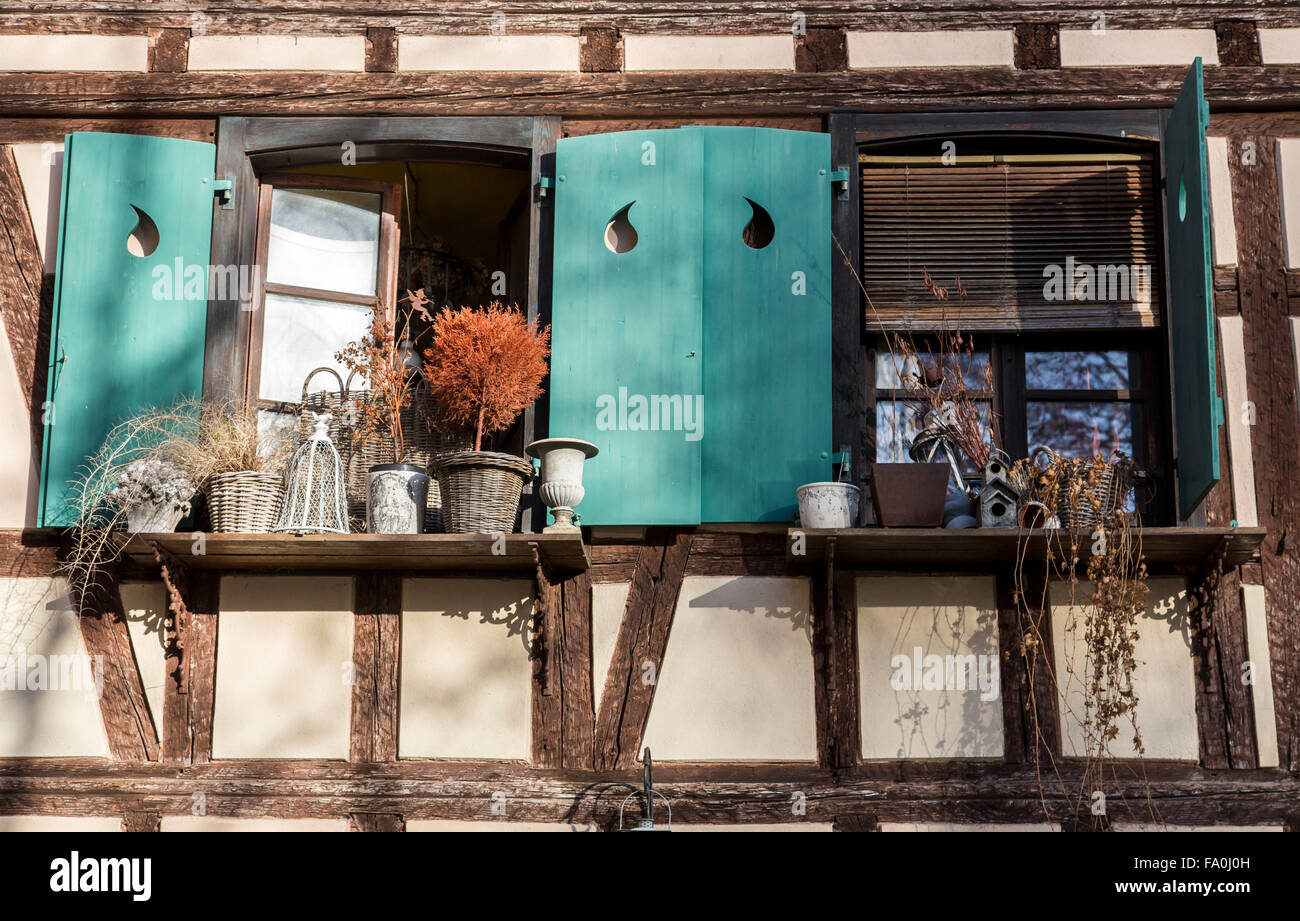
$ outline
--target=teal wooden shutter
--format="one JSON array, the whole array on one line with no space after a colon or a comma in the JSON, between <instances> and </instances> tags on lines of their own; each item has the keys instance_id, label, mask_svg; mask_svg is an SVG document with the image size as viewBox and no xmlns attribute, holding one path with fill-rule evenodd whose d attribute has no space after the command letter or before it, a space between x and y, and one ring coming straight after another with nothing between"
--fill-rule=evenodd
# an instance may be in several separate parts
<instances>
[{"instance_id":1,"label":"teal wooden shutter","mask_svg":"<svg viewBox=\"0 0 1300 921\"><path fill-rule=\"evenodd\" d=\"M1167 121L1164 142L1165 177L1170 290L1169 315L1173 373L1179 507L1180 519L1189 517L1219 478L1219 428L1224 416L1217 390L1206 134L1210 113L1203 95L1202 61L1196 58Z\"/></svg>"},{"instance_id":2,"label":"teal wooden shutter","mask_svg":"<svg viewBox=\"0 0 1300 921\"><path fill-rule=\"evenodd\" d=\"M704 137L704 361L705 427L703 435L701 519L705 521L793 521L796 486L826 478L830 465L822 453L831 450L830 143L826 134L757 128L705 127L684 129ZM751 231L749 244L743 237L747 225Z\"/></svg>"},{"instance_id":3,"label":"teal wooden shutter","mask_svg":"<svg viewBox=\"0 0 1300 921\"><path fill-rule=\"evenodd\" d=\"M51 340L39 515L42 526L67 526L74 520L67 503L69 487L86 460L99 449L112 425L145 407L200 394L202 383L215 149L211 144L178 139L77 132L66 137ZM156 249L144 256L128 250L128 237L140 225L141 252L152 244L150 221L156 229Z\"/></svg>"},{"instance_id":4,"label":"teal wooden shutter","mask_svg":"<svg viewBox=\"0 0 1300 921\"><path fill-rule=\"evenodd\" d=\"M685 427L685 401L702 395L701 334L701 142L699 136L675 130L649 130L563 139L557 143L552 305L552 353L549 433L554 437L579 437L597 443L602 453L584 468L585 496L578 511L586 524L692 524L700 521L700 441L691 439ZM627 248L634 227L636 245L616 253L605 243L610 223L610 243L617 248ZM681 407L682 419L672 419L673 407Z\"/></svg>"}]
</instances>

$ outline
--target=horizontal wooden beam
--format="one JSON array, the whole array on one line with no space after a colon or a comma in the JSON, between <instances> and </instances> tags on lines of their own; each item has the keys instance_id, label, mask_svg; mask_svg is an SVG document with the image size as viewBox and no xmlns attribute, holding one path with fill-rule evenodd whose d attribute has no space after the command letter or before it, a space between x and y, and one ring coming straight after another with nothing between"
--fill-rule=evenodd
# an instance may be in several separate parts
<instances>
[{"instance_id":1,"label":"horizontal wooden beam","mask_svg":"<svg viewBox=\"0 0 1300 921\"><path fill-rule=\"evenodd\" d=\"M131 812L190 815L199 792L207 813L216 817L345 818L355 814L389 814L412 818L565 822L609 827L626 795L640 787L639 771L589 772L534 769L515 763L405 761L382 765L339 762L215 762L168 771L97 759L27 759L0 762L0 814L121 815ZM832 773L811 765L772 764L655 765L656 788L672 801L675 821L729 824L751 822L832 822L836 816L869 811L883 822L1036 822L1068 816L1080 769L1064 763L1059 788L1042 791L1033 768L975 762L917 763L881 762ZM1137 770L1118 768L1119 777L1105 784L1113 820L1150 821L1153 814L1168 824L1283 824L1300 814L1300 778L1278 771L1209 772L1188 764L1146 763L1144 781ZM807 811L796 816L790 806L800 799ZM1120 811L1122 802L1134 803L1132 816Z\"/></svg>"},{"instance_id":2,"label":"horizontal wooden beam","mask_svg":"<svg viewBox=\"0 0 1300 921\"><path fill-rule=\"evenodd\" d=\"M1038 0L1030 5L1016 0L957 0L940 4L918 0L802 0L797 4L735 0L705 0L701 2L607 3L596 0L518 0L505 7L492 0L453 0L415 4L392 0L358 0L345 4L322 4L317 0L232 0L214 10L198 0L162 0L150 3L115 0L70 0L60 3L25 3L21 0L0 0L6 31L138 32L148 28L193 28L196 33L342 33L387 26L405 32L488 33L495 14L504 12L508 32L576 32L580 27L606 26L644 32L717 33L791 31L796 8L808 26L845 26L852 29L919 30L942 28L1008 28L1023 21L1050 22L1084 30L1095 26L1094 12L1104 13L1107 28L1211 27L1220 19L1244 19L1275 27L1300 24L1300 12L1286 5L1234 0L1183 0L1135 2L1128 0L1096 0L1085 7L1067 0Z\"/></svg>"},{"instance_id":3,"label":"horizontal wooden beam","mask_svg":"<svg viewBox=\"0 0 1300 921\"><path fill-rule=\"evenodd\" d=\"M627 117L689 113L710 116L806 114L837 111L946 111L966 109L1166 107L1172 105L1187 71L1182 67L1021 70L989 68L908 69L827 73L757 72L633 73L341 73L267 72L229 73L0 73L0 115L175 117L200 117L217 111L231 115L539 115ZM1300 65L1207 69L1206 96L1216 108L1279 109L1300 107Z\"/></svg>"}]
</instances>

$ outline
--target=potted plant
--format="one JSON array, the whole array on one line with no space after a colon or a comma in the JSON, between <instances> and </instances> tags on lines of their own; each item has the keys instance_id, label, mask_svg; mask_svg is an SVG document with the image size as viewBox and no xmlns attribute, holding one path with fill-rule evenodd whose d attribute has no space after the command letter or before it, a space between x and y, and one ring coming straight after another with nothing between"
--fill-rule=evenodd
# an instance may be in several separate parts
<instances>
[{"instance_id":1,"label":"potted plant","mask_svg":"<svg viewBox=\"0 0 1300 921\"><path fill-rule=\"evenodd\" d=\"M196 491L185 473L164 458L148 457L133 461L122 470L110 495L126 515L128 527L132 533L162 533L174 531L182 518L189 514L191 507L190 499Z\"/></svg>"},{"instance_id":2,"label":"potted plant","mask_svg":"<svg viewBox=\"0 0 1300 921\"><path fill-rule=\"evenodd\" d=\"M369 533L390 534L417 534L423 532L430 479L424 467L408 462L404 413L410 409L419 378L418 369L410 367L406 349L399 347L393 324L376 311L366 335L348 345L334 356L340 363L363 378L370 385L366 399L357 401L357 417L352 436L360 443L383 446L388 453L383 462L369 467L366 477L366 528Z\"/></svg>"},{"instance_id":3,"label":"potted plant","mask_svg":"<svg viewBox=\"0 0 1300 921\"><path fill-rule=\"evenodd\" d=\"M508 454L482 450L484 437L506 430L542 392L541 383L547 370L549 328L540 328L516 309L494 302L485 309L464 308L443 310L432 323L432 348L426 351L425 376L432 394L449 423L474 429L474 449L443 456L437 463L437 475L443 502L444 527L451 533L513 532L523 485L532 473L532 465L522 458Z\"/></svg>"},{"instance_id":4,"label":"potted plant","mask_svg":"<svg viewBox=\"0 0 1300 921\"><path fill-rule=\"evenodd\" d=\"M201 408L196 435L191 438L178 438L166 446L174 463L202 488L206 498L212 530L217 533L269 533L274 527L282 505L284 488L284 471L293 449L292 441L262 432L256 407L245 407L230 403L208 403Z\"/></svg>"}]
</instances>

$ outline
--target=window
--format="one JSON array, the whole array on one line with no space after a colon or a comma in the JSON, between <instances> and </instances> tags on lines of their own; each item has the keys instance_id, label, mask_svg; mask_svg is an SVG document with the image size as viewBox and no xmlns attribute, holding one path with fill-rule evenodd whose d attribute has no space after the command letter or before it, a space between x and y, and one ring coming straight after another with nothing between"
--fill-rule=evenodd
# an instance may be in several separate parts
<instances>
[{"instance_id":1,"label":"window","mask_svg":"<svg viewBox=\"0 0 1300 921\"><path fill-rule=\"evenodd\" d=\"M1152 144L1091 142L1074 139L971 137L959 139L946 157L934 139L862 147L859 154L861 201L861 263L869 347L870 458L903 463L923 421L909 399L891 345L896 334L911 337L923 364L936 364L933 331L958 328L970 336L971 352L943 373L964 375L969 387L993 386L984 416L987 440L1017 459L1041 444L1070 457L1123 452L1143 471L1134 499L1148 523L1164 523L1169 517L1168 427L1158 396L1168 391L1159 372L1165 350L1162 322L1163 261L1156 153ZM935 285L947 289L942 299L935 295Z\"/></svg>"}]
</instances>

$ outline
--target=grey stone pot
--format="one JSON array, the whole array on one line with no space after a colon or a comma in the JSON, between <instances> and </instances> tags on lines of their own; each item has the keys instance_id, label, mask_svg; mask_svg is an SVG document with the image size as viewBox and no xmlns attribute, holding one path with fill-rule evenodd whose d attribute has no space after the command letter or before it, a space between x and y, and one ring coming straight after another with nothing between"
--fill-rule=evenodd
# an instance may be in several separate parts
<instances>
[{"instance_id":1,"label":"grey stone pot","mask_svg":"<svg viewBox=\"0 0 1300 921\"><path fill-rule=\"evenodd\" d=\"M375 534L419 534L423 531L430 479L425 469L409 464L383 464L371 467L367 474L367 499L366 512L367 532Z\"/></svg>"}]
</instances>

